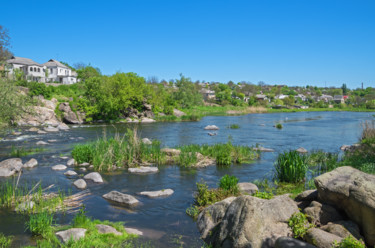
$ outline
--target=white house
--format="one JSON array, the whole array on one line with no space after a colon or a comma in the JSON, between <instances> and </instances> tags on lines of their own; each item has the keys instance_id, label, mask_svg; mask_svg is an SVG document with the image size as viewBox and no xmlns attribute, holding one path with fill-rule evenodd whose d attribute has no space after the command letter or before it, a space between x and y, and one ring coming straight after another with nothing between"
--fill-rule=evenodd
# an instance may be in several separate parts
<instances>
[{"instance_id":1,"label":"white house","mask_svg":"<svg viewBox=\"0 0 375 248\"><path fill-rule=\"evenodd\" d=\"M73 84L77 82L77 72L73 71L67 66L58 61L54 60L55 59L50 59L49 61L43 64L46 68L48 72L48 73L45 74L48 76L46 79L47 82L58 82L64 84Z\"/></svg>"},{"instance_id":2,"label":"white house","mask_svg":"<svg viewBox=\"0 0 375 248\"><path fill-rule=\"evenodd\" d=\"M27 58L17 57L13 56L11 59L7 60L8 74L10 76L16 77L15 76L17 72L17 71L21 73L22 72L26 80L30 81L41 82L45 82L45 67L42 65L32 60Z\"/></svg>"},{"instance_id":3,"label":"white house","mask_svg":"<svg viewBox=\"0 0 375 248\"><path fill-rule=\"evenodd\" d=\"M200 91L203 96L204 99L206 100L215 99L216 95L215 96L215 91L214 91L207 89L201 89L201 91Z\"/></svg>"}]
</instances>

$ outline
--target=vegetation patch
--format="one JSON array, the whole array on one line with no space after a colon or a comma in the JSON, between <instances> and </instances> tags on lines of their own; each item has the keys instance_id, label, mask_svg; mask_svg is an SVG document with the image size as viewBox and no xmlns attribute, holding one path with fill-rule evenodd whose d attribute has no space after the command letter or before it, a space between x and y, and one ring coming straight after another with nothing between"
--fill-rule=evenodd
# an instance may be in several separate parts
<instances>
[{"instance_id":1,"label":"vegetation patch","mask_svg":"<svg viewBox=\"0 0 375 248\"><path fill-rule=\"evenodd\" d=\"M278 123L274 126L278 129L282 129L283 127L284 126L280 123Z\"/></svg>"},{"instance_id":2,"label":"vegetation patch","mask_svg":"<svg viewBox=\"0 0 375 248\"><path fill-rule=\"evenodd\" d=\"M303 181L305 178L308 167L303 156L296 151L289 151L278 155L277 161L274 166L275 168L275 178L282 182L286 182L295 183Z\"/></svg>"},{"instance_id":3,"label":"vegetation patch","mask_svg":"<svg viewBox=\"0 0 375 248\"><path fill-rule=\"evenodd\" d=\"M18 157L18 158L38 153L45 151L46 151L46 148L28 148L18 147L12 146L10 154L11 157Z\"/></svg>"},{"instance_id":4,"label":"vegetation patch","mask_svg":"<svg viewBox=\"0 0 375 248\"><path fill-rule=\"evenodd\" d=\"M0 248L7 248L11 246L13 239L13 237L11 236L6 236L2 233L0 233Z\"/></svg>"},{"instance_id":5,"label":"vegetation patch","mask_svg":"<svg viewBox=\"0 0 375 248\"><path fill-rule=\"evenodd\" d=\"M230 125L226 128L233 129L238 129L241 127L237 124L232 124Z\"/></svg>"},{"instance_id":6,"label":"vegetation patch","mask_svg":"<svg viewBox=\"0 0 375 248\"><path fill-rule=\"evenodd\" d=\"M294 238L303 238L309 229L314 227L314 225L309 223L306 215L300 212L296 213L294 213L291 217L288 222L289 228L290 226L292 230L294 235Z\"/></svg>"},{"instance_id":7,"label":"vegetation patch","mask_svg":"<svg viewBox=\"0 0 375 248\"><path fill-rule=\"evenodd\" d=\"M333 248L366 248L366 246L362 240L358 240L356 239L351 235L349 235L340 242L335 241Z\"/></svg>"}]
</instances>

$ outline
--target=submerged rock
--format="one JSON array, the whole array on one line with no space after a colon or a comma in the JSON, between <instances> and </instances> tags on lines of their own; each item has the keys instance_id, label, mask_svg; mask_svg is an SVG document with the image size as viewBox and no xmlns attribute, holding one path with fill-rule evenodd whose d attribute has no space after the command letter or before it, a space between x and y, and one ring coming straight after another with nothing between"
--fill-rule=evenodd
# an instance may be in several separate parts
<instances>
[{"instance_id":1,"label":"submerged rock","mask_svg":"<svg viewBox=\"0 0 375 248\"><path fill-rule=\"evenodd\" d=\"M65 171L64 175L69 176L75 176L78 174L74 171L70 170L66 172Z\"/></svg>"},{"instance_id":2,"label":"submerged rock","mask_svg":"<svg viewBox=\"0 0 375 248\"><path fill-rule=\"evenodd\" d=\"M157 173L159 171L157 167L149 167L145 166L142 166L134 168L130 168L127 170L131 173L144 174L153 173Z\"/></svg>"},{"instance_id":3,"label":"submerged rock","mask_svg":"<svg viewBox=\"0 0 375 248\"><path fill-rule=\"evenodd\" d=\"M58 165L57 165L50 167L53 169L51 170L60 171L64 170L68 167L67 166L60 164Z\"/></svg>"},{"instance_id":4,"label":"submerged rock","mask_svg":"<svg viewBox=\"0 0 375 248\"><path fill-rule=\"evenodd\" d=\"M20 158L10 158L12 159L7 159L0 162L0 177L8 177L13 175L21 170L23 166L22 161Z\"/></svg>"},{"instance_id":5,"label":"submerged rock","mask_svg":"<svg viewBox=\"0 0 375 248\"><path fill-rule=\"evenodd\" d=\"M256 147L252 149L255 151L266 152L274 152L274 150L269 148L260 147Z\"/></svg>"},{"instance_id":6,"label":"submerged rock","mask_svg":"<svg viewBox=\"0 0 375 248\"><path fill-rule=\"evenodd\" d=\"M87 230L82 228L73 228L63 231L57 232L56 235L63 243L66 243L71 239L75 241L76 241L84 237Z\"/></svg>"},{"instance_id":7,"label":"submerged rock","mask_svg":"<svg viewBox=\"0 0 375 248\"><path fill-rule=\"evenodd\" d=\"M111 201L127 205L128 206L134 206L138 204L139 202L136 198L130 195L121 193L121 192L116 191L112 191L102 196L104 198Z\"/></svg>"},{"instance_id":8,"label":"submerged rock","mask_svg":"<svg viewBox=\"0 0 375 248\"><path fill-rule=\"evenodd\" d=\"M118 231L113 227L108 225L101 224L97 224L96 227L99 233L106 234L111 233L115 235L122 235L122 233Z\"/></svg>"},{"instance_id":9,"label":"submerged rock","mask_svg":"<svg viewBox=\"0 0 375 248\"><path fill-rule=\"evenodd\" d=\"M79 180L74 181L73 185L79 189L84 189L88 186L87 185L86 181L82 179L77 179Z\"/></svg>"},{"instance_id":10,"label":"submerged rock","mask_svg":"<svg viewBox=\"0 0 375 248\"><path fill-rule=\"evenodd\" d=\"M348 166L343 167L339 167L332 171L316 177L314 181L317 188L319 201L333 206L344 211L350 219L360 226L361 230L366 242L370 246L375 246L375 176L367 174Z\"/></svg>"},{"instance_id":11,"label":"submerged rock","mask_svg":"<svg viewBox=\"0 0 375 248\"><path fill-rule=\"evenodd\" d=\"M103 180L101 176L98 172L92 172L84 176L84 179L89 180L91 180L95 182L96 183L103 183Z\"/></svg>"},{"instance_id":12,"label":"submerged rock","mask_svg":"<svg viewBox=\"0 0 375 248\"><path fill-rule=\"evenodd\" d=\"M18 205L15 209L16 212L22 212L27 211L33 209L33 208L35 204L33 201L27 201L29 202L24 202Z\"/></svg>"},{"instance_id":13,"label":"submerged rock","mask_svg":"<svg viewBox=\"0 0 375 248\"><path fill-rule=\"evenodd\" d=\"M24 164L23 165L24 168L32 168L38 165L38 163L36 159L33 158L31 159L27 162Z\"/></svg>"},{"instance_id":14,"label":"submerged rock","mask_svg":"<svg viewBox=\"0 0 375 248\"><path fill-rule=\"evenodd\" d=\"M70 167L75 165L75 160L73 159L69 159L67 162L67 166L69 166Z\"/></svg>"},{"instance_id":15,"label":"submerged rock","mask_svg":"<svg viewBox=\"0 0 375 248\"><path fill-rule=\"evenodd\" d=\"M171 195L175 192L171 189L164 189L166 190L152 191L146 191L140 192L140 195L149 196L147 197L153 198L162 197L166 197Z\"/></svg>"},{"instance_id":16,"label":"submerged rock","mask_svg":"<svg viewBox=\"0 0 375 248\"><path fill-rule=\"evenodd\" d=\"M255 193L259 190L257 186L255 184L247 182L242 182L237 184L239 188L242 193L246 193L250 195L254 194Z\"/></svg>"},{"instance_id":17,"label":"submerged rock","mask_svg":"<svg viewBox=\"0 0 375 248\"><path fill-rule=\"evenodd\" d=\"M49 127L44 128L44 131L49 132L57 132L60 130L57 128L53 127L49 126Z\"/></svg>"},{"instance_id":18,"label":"submerged rock","mask_svg":"<svg viewBox=\"0 0 375 248\"><path fill-rule=\"evenodd\" d=\"M215 125L209 125L204 128L206 130L220 130L218 129L220 128Z\"/></svg>"},{"instance_id":19,"label":"submerged rock","mask_svg":"<svg viewBox=\"0 0 375 248\"><path fill-rule=\"evenodd\" d=\"M39 141L35 144L38 145L48 145L49 143L43 141Z\"/></svg>"}]
</instances>

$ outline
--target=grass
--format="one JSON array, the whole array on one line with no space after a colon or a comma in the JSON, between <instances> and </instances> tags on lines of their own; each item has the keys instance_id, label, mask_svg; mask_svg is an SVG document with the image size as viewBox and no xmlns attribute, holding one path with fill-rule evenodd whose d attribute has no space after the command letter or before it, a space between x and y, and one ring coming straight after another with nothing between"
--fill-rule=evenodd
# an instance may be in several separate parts
<instances>
[{"instance_id":1,"label":"grass","mask_svg":"<svg viewBox=\"0 0 375 248\"><path fill-rule=\"evenodd\" d=\"M282 129L283 127L284 126L280 123L277 123L275 127L278 129Z\"/></svg>"},{"instance_id":2,"label":"grass","mask_svg":"<svg viewBox=\"0 0 375 248\"><path fill-rule=\"evenodd\" d=\"M352 235L348 235L348 236L341 240L342 241L338 243L336 240L334 243L333 248L366 248L366 246L362 240L358 240L353 237Z\"/></svg>"},{"instance_id":3,"label":"grass","mask_svg":"<svg viewBox=\"0 0 375 248\"><path fill-rule=\"evenodd\" d=\"M281 182L295 183L303 181L305 179L306 173L308 168L304 158L296 151L289 151L278 155L277 161L274 166L275 168L275 177Z\"/></svg>"},{"instance_id":4,"label":"grass","mask_svg":"<svg viewBox=\"0 0 375 248\"><path fill-rule=\"evenodd\" d=\"M219 188L224 189L222 190L228 191L233 194L235 194L235 195L239 193L239 188L237 184L238 184L238 178L234 176L224 175L220 180L219 184Z\"/></svg>"},{"instance_id":5,"label":"grass","mask_svg":"<svg viewBox=\"0 0 375 248\"><path fill-rule=\"evenodd\" d=\"M40 213L39 213L31 215L30 214L29 221L25 223L26 229L30 231L34 236L45 235L49 234L48 232L50 229L54 221L53 219L53 215L52 214L45 211Z\"/></svg>"},{"instance_id":6,"label":"grass","mask_svg":"<svg viewBox=\"0 0 375 248\"><path fill-rule=\"evenodd\" d=\"M290 226L292 230L294 235L294 238L299 238L303 239L303 238L309 229L314 227L314 225L309 223L306 215L300 212L293 214L288 221L289 228Z\"/></svg>"},{"instance_id":7,"label":"grass","mask_svg":"<svg viewBox=\"0 0 375 248\"><path fill-rule=\"evenodd\" d=\"M29 148L27 149L22 147L18 147L12 146L10 154L11 157L18 157L18 158L33 154L39 153L44 151L47 149L43 148Z\"/></svg>"},{"instance_id":8,"label":"grass","mask_svg":"<svg viewBox=\"0 0 375 248\"><path fill-rule=\"evenodd\" d=\"M232 124L230 125L226 128L233 129L238 129L241 127L237 124Z\"/></svg>"},{"instance_id":9,"label":"grass","mask_svg":"<svg viewBox=\"0 0 375 248\"><path fill-rule=\"evenodd\" d=\"M0 248L7 248L11 246L13 239L13 237L11 236L5 236L4 234L0 233Z\"/></svg>"}]
</instances>

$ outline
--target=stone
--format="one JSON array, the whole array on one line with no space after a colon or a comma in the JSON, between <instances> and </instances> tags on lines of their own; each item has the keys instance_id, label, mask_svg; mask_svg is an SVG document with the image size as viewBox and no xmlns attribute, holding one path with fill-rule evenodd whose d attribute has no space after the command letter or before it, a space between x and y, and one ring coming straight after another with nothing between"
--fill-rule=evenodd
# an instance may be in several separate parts
<instances>
[{"instance_id":1,"label":"stone","mask_svg":"<svg viewBox=\"0 0 375 248\"><path fill-rule=\"evenodd\" d=\"M312 245L297 239L295 239L291 237L281 237L277 239L275 244L275 248L314 248L316 247Z\"/></svg>"},{"instance_id":2,"label":"stone","mask_svg":"<svg viewBox=\"0 0 375 248\"><path fill-rule=\"evenodd\" d=\"M345 151L352 149L351 148L351 146L349 145L342 145L340 148L340 150Z\"/></svg>"},{"instance_id":3,"label":"stone","mask_svg":"<svg viewBox=\"0 0 375 248\"><path fill-rule=\"evenodd\" d=\"M68 167L67 166L60 164L58 165L57 165L50 167L53 169L51 170L60 171L64 170Z\"/></svg>"},{"instance_id":4,"label":"stone","mask_svg":"<svg viewBox=\"0 0 375 248\"><path fill-rule=\"evenodd\" d=\"M84 167L88 167L90 164L86 162L79 164L79 166Z\"/></svg>"},{"instance_id":5,"label":"stone","mask_svg":"<svg viewBox=\"0 0 375 248\"><path fill-rule=\"evenodd\" d=\"M32 127L26 131L33 132L38 132L39 130L39 129L35 127Z\"/></svg>"},{"instance_id":6,"label":"stone","mask_svg":"<svg viewBox=\"0 0 375 248\"><path fill-rule=\"evenodd\" d=\"M137 235L142 236L143 234L143 232L137 229L133 228L125 228L125 231L129 234Z\"/></svg>"},{"instance_id":7,"label":"stone","mask_svg":"<svg viewBox=\"0 0 375 248\"><path fill-rule=\"evenodd\" d=\"M7 159L0 162L0 177L7 177L11 176L20 171L21 171L23 166L22 161L20 158L10 158L12 159Z\"/></svg>"},{"instance_id":8,"label":"stone","mask_svg":"<svg viewBox=\"0 0 375 248\"><path fill-rule=\"evenodd\" d=\"M61 130L69 130L70 129L69 126L64 123L62 123L58 125L57 128Z\"/></svg>"},{"instance_id":9,"label":"stone","mask_svg":"<svg viewBox=\"0 0 375 248\"><path fill-rule=\"evenodd\" d=\"M308 152L305 148L301 147L295 150L298 152L301 153L307 153Z\"/></svg>"},{"instance_id":10,"label":"stone","mask_svg":"<svg viewBox=\"0 0 375 248\"><path fill-rule=\"evenodd\" d=\"M22 212L30 210L34 208L35 203L32 201L27 201L29 202L24 202L19 204L15 209L16 212Z\"/></svg>"},{"instance_id":11,"label":"stone","mask_svg":"<svg viewBox=\"0 0 375 248\"><path fill-rule=\"evenodd\" d=\"M36 132L39 134L46 134L47 132L40 130Z\"/></svg>"},{"instance_id":12,"label":"stone","mask_svg":"<svg viewBox=\"0 0 375 248\"><path fill-rule=\"evenodd\" d=\"M103 195L103 199L104 198L108 200L119 203L129 206L134 206L138 204L139 202L136 198L130 195L118 192L119 191L112 191L108 193Z\"/></svg>"},{"instance_id":13,"label":"stone","mask_svg":"<svg viewBox=\"0 0 375 248\"><path fill-rule=\"evenodd\" d=\"M307 190L297 195L295 198L296 201L317 201L318 197L318 191L316 190Z\"/></svg>"},{"instance_id":14,"label":"stone","mask_svg":"<svg viewBox=\"0 0 375 248\"><path fill-rule=\"evenodd\" d=\"M76 241L84 237L87 230L82 228L73 228L63 231L57 232L56 235L63 243L67 243L68 241L72 239L72 240Z\"/></svg>"},{"instance_id":15,"label":"stone","mask_svg":"<svg viewBox=\"0 0 375 248\"><path fill-rule=\"evenodd\" d=\"M305 208L303 212L307 215L309 222L310 222L318 226L327 224L329 222L339 221L344 219L344 217L333 207L327 204L323 204L313 200L309 206Z\"/></svg>"},{"instance_id":16,"label":"stone","mask_svg":"<svg viewBox=\"0 0 375 248\"><path fill-rule=\"evenodd\" d=\"M179 156L181 152L181 150L168 148L165 148L161 149L161 152L166 153L166 155L171 156Z\"/></svg>"},{"instance_id":17,"label":"stone","mask_svg":"<svg viewBox=\"0 0 375 248\"><path fill-rule=\"evenodd\" d=\"M12 132L12 135L14 135L18 136L22 134L21 132Z\"/></svg>"},{"instance_id":18,"label":"stone","mask_svg":"<svg viewBox=\"0 0 375 248\"><path fill-rule=\"evenodd\" d=\"M38 165L38 163L36 159L33 158L31 159L27 162L24 164L23 163L23 168L32 168Z\"/></svg>"},{"instance_id":19,"label":"stone","mask_svg":"<svg viewBox=\"0 0 375 248\"><path fill-rule=\"evenodd\" d=\"M239 188L242 193L246 193L250 195L254 194L255 193L259 190L257 186L255 184L247 182L242 182L237 184Z\"/></svg>"},{"instance_id":20,"label":"stone","mask_svg":"<svg viewBox=\"0 0 375 248\"><path fill-rule=\"evenodd\" d=\"M326 225L319 228L325 231L338 236L342 238L345 238L351 235L358 240L362 239L363 241L363 238L360 233L359 227L354 222L350 221L339 221L335 222L331 222Z\"/></svg>"},{"instance_id":21,"label":"stone","mask_svg":"<svg viewBox=\"0 0 375 248\"><path fill-rule=\"evenodd\" d=\"M129 168L128 171L131 173L144 174L153 173L157 173L159 171L157 167L140 166L140 167L133 168Z\"/></svg>"},{"instance_id":22,"label":"stone","mask_svg":"<svg viewBox=\"0 0 375 248\"><path fill-rule=\"evenodd\" d=\"M274 150L269 148L260 147L256 147L252 149L255 151L266 152L274 152Z\"/></svg>"},{"instance_id":23,"label":"stone","mask_svg":"<svg viewBox=\"0 0 375 248\"><path fill-rule=\"evenodd\" d=\"M206 130L219 130L219 128L215 125L209 125L204 128Z\"/></svg>"},{"instance_id":24,"label":"stone","mask_svg":"<svg viewBox=\"0 0 375 248\"><path fill-rule=\"evenodd\" d=\"M157 122L155 120L150 118L144 117L141 118L141 123L150 123Z\"/></svg>"},{"instance_id":25,"label":"stone","mask_svg":"<svg viewBox=\"0 0 375 248\"><path fill-rule=\"evenodd\" d=\"M344 211L348 217L360 227L366 243L370 246L375 246L375 176L367 174L351 167L343 166L344 167L339 167L332 171L316 177L314 181L318 191L318 197L319 201L333 206Z\"/></svg>"},{"instance_id":26,"label":"stone","mask_svg":"<svg viewBox=\"0 0 375 248\"><path fill-rule=\"evenodd\" d=\"M69 170L68 171L64 173L64 175L69 176L76 176L77 174L75 171Z\"/></svg>"},{"instance_id":27,"label":"stone","mask_svg":"<svg viewBox=\"0 0 375 248\"><path fill-rule=\"evenodd\" d=\"M184 113L184 112L177 109L173 109L173 115L177 117L180 117L186 115L186 113Z\"/></svg>"},{"instance_id":28,"label":"stone","mask_svg":"<svg viewBox=\"0 0 375 248\"><path fill-rule=\"evenodd\" d=\"M207 243L215 247L235 248L246 247L253 247L257 248L266 247L274 247L276 240L280 237L291 236L292 232L287 223L290 217L295 213L299 212L297 205L288 195L277 196L269 200L262 199L255 197L246 195L240 196L233 200L227 208L220 222L211 224L213 228L209 230L205 228L200 228L201 233L207 233L206 237L202 239ZM201 214L205 214L205 210Z\"/></svg>"},{"instance_id":29,"label":"stone","mask_svg":"<svg viewBox=\"0 0 375 248\"><path fill-rule=\"evenodd\" d=\"M151 140L147 138L143 138L142 140L142 144L143 143L147 145L151 145L152 143L152 141Z\"/></svg>"},{"instance_id":30,"label":"stone","mask_svg":"<svg viewBox=\"0 0 375 248\"><path fill-rule=\"evenodd\" d=\"M92 172L84 176L84 179L89 180L91 180L95 182L96 183L103 183L103 180L101 176L98 172Z\"/></svg>"},{"instance_id":31,"label":"stone","mask_svg":"<svg viewBox=\"0 0 375 248\"><path fill-rule=\"evenodd\" d=\"M71 167L75 165L75 160L73 159L69 159L67 162L67 166Z\"/></svg>"},{"instance_id":32,"label":"stone","mask_svg":"<svg viewBox=\"0 0 375 248\"><path fill-rule=\"evenodd\" d=\"M197 222L198 229L201 234L201 239L206 239L212 231L215 226L222 221L229 205L237 198L235 197L229 197L225 199L207 207L198 215Z\"/></svg>"},{"instance_id":33,"label":"stone","mask_svg":"<svg viewBox=\"0 0 375 248\"><path fill-rule=\"evenodd\" d=\"M69 124L82 124L85 117L84 114L77 111L77 113L73 112L71 109L69 102L64 102L59 105L59 109L62 113L63 111L63 122Z\"/></svg>"},{"instance_id":34,"label":"stone","mask_svg":"<svg viewBox=\"0 0 375 248\"><path fill-rule=\"evenodd\" d=\"M50 142L48 143L53 143L58 141L55 139L51 139L46 141Z\"/></svg>"},{"instance_id":35,"label":"stone","mask_svg":"<svg viewBox=\"0 0 375 248\"><path fill-rule=\"evenodd\" d=\"M101 224L97 224L96 227L99 233L106 234L111 233L115 235L122 235L122 233L118 231L113 227L108 225Z\"/></svg>"},{"instance_id":36,"label":"stone","mask_svg":"<svg viewBox=\"0 0 375 248\"><path fill-rule=\"evenodd\" d=\"M88 170L84 167L80 167L79 170L85 172Z\"/></svg>"},{"instance_id":37,"label":"stone","mask_svg":"<svg viewBox=\"0 0 375 248\"><path fill-rule=\"evenodd\" d=\"M173 194L175 192L171 189L162 189L164 190L152 191L146 191L140 192L140 195L149 196L147 197L154 198L163 197L167 197Z\"/></svg>"},{"instance_id":38,"label":"stone","mask_svg":"<svg viewBox=\"0 0 375 248\"><path fill-rule=\"evenodd\" d=\"M62 156L61 158L60 156L60 159L64 159L65 160L70 158L66 156Z\"/></svg>"},{"instance_id":39,"label":"stone","mask_svg":"<svg viewBox=\"0 0 375 248\"><path fill-rule=\"evenodd\" d=\"M216 133L208 133L209 136L216 136L218 134Z\"/></svg>"},{"instance_id":40,"label":"stone","mask_svg":"<svg viewBox=\"0 0 375 248\"><path fill-rule=\"evenodd\" d=\"M38 145L48 145L49 143L43 141L39 141L35 144Z\"/></svg>"},{"instance_id":41,"label":"stone","mask_svg":"<svg viewBox=\"0 0 375 248\"><path fill-rule=\"evenodd\" d=\"M74 181L73 185L79 189L84 189L88 186L87 185L86 181L82 179L77 179L79 180Z\"/></svg>"},{"instance_id":42,"label":"stone","mask_svg":"<svg viewBox=\"0 0 375 248\"><path fill-rule=\"evenodd\" d=\"M17 124L21 126L35 126L50 125L57 126L60 122L58 121L53 107L56 106L57 101L54 101L57 99L48 100L38 97L37 102L38 100L38 106L32 106L30 111L27 113L22 114L22 115Z\"/></svg>"},{"instance_id":43,"label":"stone","mask_svg":"<svg viewBox=\"0 0 375 248\"><path fill-rule=\"evenodd\" d=\"M50 126L45 128L44 127L44 131L49 132L58 132L59 130L60 129Z\"/></svg>"},{"instance_id":44,"label":"stone","mask_svg":"<svg viewBox=\"0 0 375 248\"><path fill-rule=\"evenodd\" d=\"M307 232L304 238L305 238L306 242L320 248L331 248L335 242L341 242L342 238L333 234L329 233L317 228L312 228L307 231Z\"/></svg>"}]
</instances>

